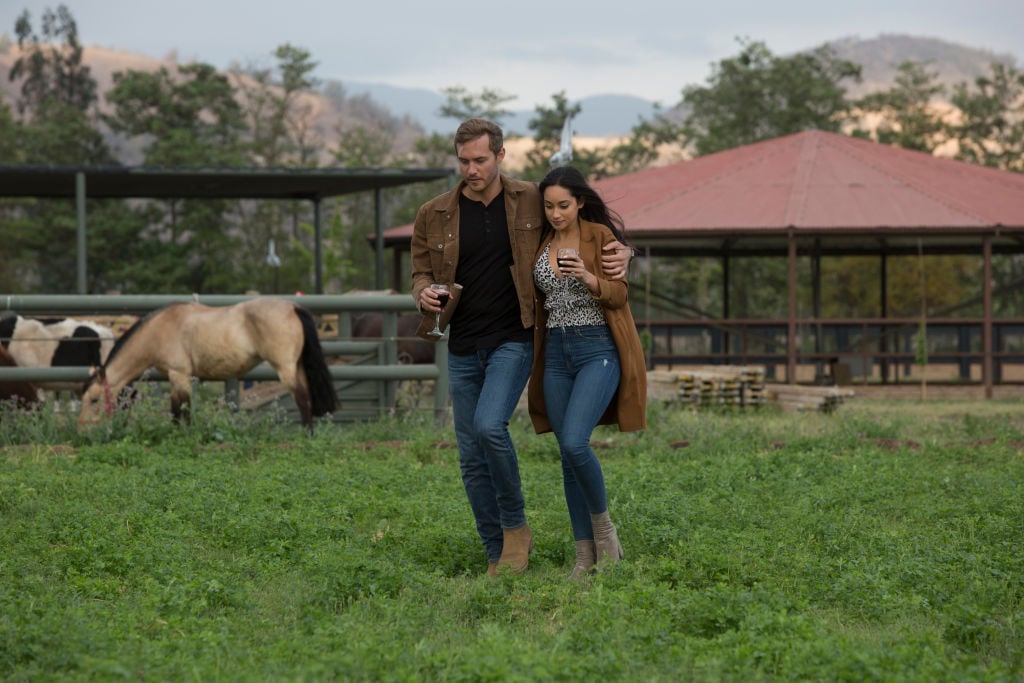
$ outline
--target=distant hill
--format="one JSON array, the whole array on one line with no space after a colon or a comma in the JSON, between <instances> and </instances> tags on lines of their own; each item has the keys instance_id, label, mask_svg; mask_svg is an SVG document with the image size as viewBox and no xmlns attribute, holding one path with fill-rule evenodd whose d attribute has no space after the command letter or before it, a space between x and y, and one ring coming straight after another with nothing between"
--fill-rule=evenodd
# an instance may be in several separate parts
<instances>
[{"instance_id":1,"label":"distant hill","mask_svg":"<svg viewBox=\"0 0 1024 683\"><path fill-rule=\"evenodd\" d=\"M459 122L437 115L445 100L439 92L423 89L403 88L383 84L341 81L340 85L348 96L366 94L397 116L407 116L421 124L427 132L452 133ZM581 113L574 121L574 130L579 136L598 137L618 136L628 133L641 117L650 118L654 111L654 102L630 95L597 95L580 99ZM501 122L509 135L530 135L529 121L536 116L536 110L517 110Z\"/></svg>"},{"instance_id":2,"label":"distant hill","mask_svg":"<svg viewBox=\"0 0 1024 683\"><path fill-rule=\"evenodd\" d=\"M965 46L933 38L894 34L883 34L874 38L845 37L828 42L840 58L862 64L862 83L848 87L849 95L856 97L890 87L897 72L896 67L901 61L910 60L927 63L930 69L938 73L938 81L951 90L953 85L965 81L971 83L979 76L989 74L989 64L996 61L1016 66L1017 60L1013 55ZM608 94L583 98L577 102L582 106L581 113L574 122L574 130L578 136L603 137L628 135L641 118L650 119L655 111L655 102L628 95ZM407 116L421 124L427 132L452 133L457 122L436 115L445 100L440 93L424 89L411 89L371 83L340 82L348 94L366 94L398 116ZM529 135L528 121L537 114L532 110L521 110L504 120L504 126L509 133ZM680 92L688 84L680 84Z\"/></svg>"},{"instance_id":3,"label":"distant hill","mask_svg":"<svg viewBox=\"0 0 1024 683\"><path fill-rule=\"evenodd\" d=\"M421 131L451 134L457 122L437 116L444 99L440 92L361 82L327 81L319 92L307 96L316 117L315 132L323 141L324 149L330 148L337 138L337 130L355 124L388 128L395 136L395 153L408 153ZM874 38L845 37L829 42L840 57L859 63L863 68L863 84L849 88L854 97L891 86L899 62L907 59L928 63L946 87L989 73L989 63L999 61L1018 66L1015 56L964 46L933 38L884 34ZM611 138L627 135L641 119L649 119L655 111L655 102L624 94L603 94L580 99L581 113L574 122L574 133L581 138ZM111 85L113 72L127 69L154 70L162 66L171 67L173 62L95 47L86 47L85 59L98 83L100 93L105 93ZM18 95L18 84L10 82L7 75L15 58L16 46L0 41L0 96L13 103ZM509 135L529 135L528 121L537 114L534 110L516 111L502 122ZM138 141L113 140L124 163L137 163L140 156ZM680 83L680 93L686 84Z\"/></svg>"},{"instance_id":4,"label":"distant hill","mask_svg":"<svg viewBox=\"0 0 1024 683\"><path fill-rule=\"evenodd\" d=\"M865 39L850 37L828 42L840 58L855 62L862 66L862 83L848 88L850 96L859 97L868 93L889 88L892 84L897 65L905 60L927 63L929 71L938 72L937 80L951 90L953 85L963 82L973 83L976 77L990 74L989 65L993 62L1001 62L1017 67L1017 60L1014 55L969 47L934 38L894 34L883 34L875 38Z\"/></svg>"}]
</instances>

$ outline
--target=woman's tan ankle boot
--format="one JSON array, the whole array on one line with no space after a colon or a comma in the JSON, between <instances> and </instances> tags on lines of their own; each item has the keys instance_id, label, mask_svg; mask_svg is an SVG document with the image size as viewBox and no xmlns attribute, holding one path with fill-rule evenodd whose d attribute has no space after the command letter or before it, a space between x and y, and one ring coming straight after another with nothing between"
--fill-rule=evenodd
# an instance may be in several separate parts
<instances>
[{"instance_id":1,"label":"woman's tan ankle boot","mask_svg":"<svg viewBox=\"0 0 1024 683\"><path fill-rule=\"evenodd\" d=\"M616 529L610 518L609 511L591 516L596 554L596 562L600 564L617 562L624 557L623 550L618 538Z\"/></svg>"},{"instance_id":2,"label":"woman's tan ankle boot","mask_svg":"<svg viewBox=\"0 0 1024 683\"><path fill-rule=\"evenodd\" d=\"M593 568L596 561L596 550L594 541L590 540L575 541L576 549L576 561L569 578L572 580L578 580L593 573Z\"/></svg>"}]
</instances>

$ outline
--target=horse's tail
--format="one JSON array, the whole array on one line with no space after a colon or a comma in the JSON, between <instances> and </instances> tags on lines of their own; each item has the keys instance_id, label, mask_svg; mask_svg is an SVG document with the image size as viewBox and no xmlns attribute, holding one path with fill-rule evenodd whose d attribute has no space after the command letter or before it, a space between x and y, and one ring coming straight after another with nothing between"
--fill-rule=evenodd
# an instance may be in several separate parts
<instances>
[{"instance_id":1,"label":"horse's tail","mask_svg":"<svg viewBox=\"0 0 1024 683\"><path fill-rule=\"evenodd\" d=\"M335 411L339 405L333 382L320 345L317 327L312 315L308 310L296 304L295 311L302 325L304 340L300 359L304 369L310 394L312 414L318 417Z\"/></svg>"}]
</instances>

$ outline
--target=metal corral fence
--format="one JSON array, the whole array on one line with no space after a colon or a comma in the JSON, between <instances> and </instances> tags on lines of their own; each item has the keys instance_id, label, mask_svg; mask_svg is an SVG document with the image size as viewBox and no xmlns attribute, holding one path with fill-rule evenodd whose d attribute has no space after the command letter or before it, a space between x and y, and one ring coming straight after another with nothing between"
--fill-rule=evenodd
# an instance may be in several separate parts
<instances>
[{"instance_id":1,"label":"metal corral fence","mask_svg":"<svg viewBox=\"0 0 1024 683\"><path fill-rule=\"evenodd\" d=\"M339 394L340 407L334 417L342 421L373 418L396 408L397 386L406 380L430 380L434 381L433 410L437 421L446 420L448 400L447 337L436 343L434 364L403 365L398 363L398 317L417 310L410 295L366 293L368 294L274 296L303 306L321 320L327 316L337 316L337 336L321 335L321 344L326 357L344 357L350 361L344 364L331 364L329 368ZM51 316L71 316L76 317L129 315L140 316L172 303L194 301L211 306L227 306L256 297L251 295L0 295L0 316L16 314L28 317ZM89 367L10 368L0 366L0 381L49 381L84 382L89 376ZM225 398L229 405L240 406L239 382L277 381L277 375L268 364L262 363L238 380L225 383ZM382 328L379 338L352 339L352 317L362 313L381 313ZM167 379L151 369L142 379Z\"/></svg>"}]
</instances>

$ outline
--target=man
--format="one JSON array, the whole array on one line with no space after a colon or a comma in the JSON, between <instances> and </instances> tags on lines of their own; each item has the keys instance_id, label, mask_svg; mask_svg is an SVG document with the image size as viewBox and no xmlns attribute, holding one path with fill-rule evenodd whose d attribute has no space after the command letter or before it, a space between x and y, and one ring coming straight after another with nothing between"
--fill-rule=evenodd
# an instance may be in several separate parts
<instances>
[{"instance_id":1,"label":"man","mask_svg":"<svg viewBox=\"0 0 1024 683\"><path fill-rule=\"evenodd\" d=\"M460 125L455 135L454 144L461 180L455 188L425 203L418 211L412 241L412 294L430 327L441 306L431 284L461 285L449 303L449 382L463 483L488 560L488 575L496 576L499 569L516 573L526 570L533 537L527 521L516 452L508 432L508 424L529 377L532 362L534 311L533 261L540 239L544 216L536 184L502 176L499 166L505 155L502 128L489 121L473 117ZM616 242L606 247L604 274L615 279L626 276L630 249Z\"/></svg>"}]
</instances>

